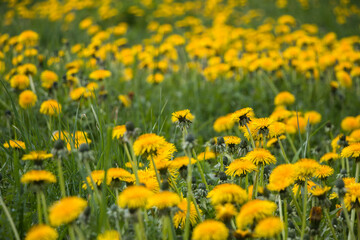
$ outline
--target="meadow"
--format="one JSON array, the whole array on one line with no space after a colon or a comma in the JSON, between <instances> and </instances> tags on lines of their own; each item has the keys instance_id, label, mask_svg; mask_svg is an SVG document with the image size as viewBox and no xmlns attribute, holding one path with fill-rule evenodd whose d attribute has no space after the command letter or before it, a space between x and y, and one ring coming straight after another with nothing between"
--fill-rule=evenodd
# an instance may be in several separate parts
<instances>
[{"instance_id":1,"label":"meadow","mask_svg":"<svg viewBox=\"0 0 360 240\"><path fill-rule=\"evenodd\" d=\"M0 3L0 239L50 240L61 239L79 240L158 239L210 240L243 239L339 239L357 240L360 235L360 5L356 0L216 0L200 1L142 0L138 1L52 0L7 0Z\"/></svg>"}]
</instances>

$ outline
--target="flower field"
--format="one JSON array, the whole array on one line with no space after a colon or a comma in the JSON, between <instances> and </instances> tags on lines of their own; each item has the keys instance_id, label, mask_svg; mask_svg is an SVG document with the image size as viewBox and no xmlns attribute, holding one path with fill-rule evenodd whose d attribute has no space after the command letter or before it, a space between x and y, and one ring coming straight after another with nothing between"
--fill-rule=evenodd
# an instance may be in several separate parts
<instances>
[{"instance_id":1,"label":"flower field","mask_svg":"<svg viewBox=\"0 0 360 240\"><path fill-rule=\"evenodd\" d=\"M116 240L172 239L197 240L267 239L360 240L360 3L354 0L209 0L205 1L141 0L134 1L96 0L3 0L0 6L0 239L31 240L79 239Z\"/></svg>"}]
</instances>

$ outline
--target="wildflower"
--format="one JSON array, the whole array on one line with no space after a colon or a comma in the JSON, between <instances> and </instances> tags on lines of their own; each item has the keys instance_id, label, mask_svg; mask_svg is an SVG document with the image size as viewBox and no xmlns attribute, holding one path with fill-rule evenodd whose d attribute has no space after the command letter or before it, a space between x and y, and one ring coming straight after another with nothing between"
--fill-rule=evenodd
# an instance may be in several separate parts
<instances>
[{"instance_id":1,"label":"wildflower","mask_svg":"<svg viewBox=\"0 0 360 240\"><path fill-rule=\"evenodd\" d=\"M52 205L49 210L49 216L50 224L55 227L61 226L61 225L70 223L72 222L79 217L79 216L85 209L87 205L87 201L81 198L74 196L70 196L72 197L67 197L63 198Z\"/></svg>"},{"instance_id":2,"label":"wildflower","mask_svg":"<svg viewBox=\"0 0 360 240\"><path fill-rule=\"evenodd\" d=\"M236 159L228 166L226 171L225 172L227 175L232 176L239 176L241 177L246 175L247 174L257 170L257 168L255 164L251 161L244 158L239 158L241 159Z\"/></svg>"},{"instance_id":3,"label":"wildflower","mask_svg":"<svg viewBox=\"0 0 360 240\"><path fill-rule=\"evenodd\" d=\"M126 132L126 126L124 125L117 125L119 126L115 126L112 131L112 139L116 139L120 140L123 139L124 135Z\"/></svg>"},{"instance_id":4,"label":"wildflower","mask_svg":"<svg viewBox=\"0 0 360 240\"><path fill-rule=\"evenodd\" d=\"M286 122L287 125L293 127L291 128L295 129L295 132L300 131L300 133L304 133L306 129L307 123L307 122L304 117L298 116L294 116L290 118L289 118Z\"/></svg>"},{"instance_id":5,"label":"wildflower","mask_svg":"<svg viewBox=\"0 0 360 240\"><path fill-rule=\"evenodd\" d=\"M90 73L89 78L91 79L100 81L105 79L111 76L111 72L107 70L101 69L97 70L96 70Z\"/></svg>"},{"instance_id":6,"label":"wildflower","mask_svg":"<svg viewBox=\"0 0 360 240\"><path fill-rule=\"evenodd\" d=\"M238 110L232 114L232 120L239 123L239 126L244 126L251 121L251 117L253 117L254 113L252 108L245 108Z\"/></svg>"},{"instance_id":7,"label":"wildflower","mask_svg":"<svg viewBox=\"0 0 360 240\"><path fill-rule=\"evenodd\" d=\"M184 110L182 110L172 113L172 119L171 117L172 122L177 124L178 126L182 128L186 127L190 127L189 126L192 122L195 117L190 113L190 110L186 109Z\"/></svg>"},{"instance_id":8,"label":"wildflower","mask_svg":"<svg viewBox=\"0 0 360 240\"><path fill-rule=\"evenodd\" d=\"M263 165L274 164L276 163L276 159L268 150L260 148L255 148L255 149L249 152L244 158L252 162L256 165Z\"/></svg>"},{"instance_id":9,"label":"wildflower","mask_svg":"<svg viewBox=\"0 0 360 240\"><path fill-rule=\"evenodd\" d=\"M351 158L351 157L357 160L360 160L360 143L354 143L344 148L341 153L341 157L346 158Z\"/></svg>"},{"instance_id":10,"label":"wildflower","mask_svg":"<svg viewBox=\"0 0 360 240\"><path fill-rule=\"evenodd\" d=\"M298 179L302 181L305 181L305 179L313 177L316 171L320 166L320 164L313 159L310 159L305 158L298 160L295 164L296 170L297 168Z\"/></svg>"},{"instance_id":11,"label":"wildflower","mask_svg":"<svg viewBox=\"0 0 360 240\"><path fill-rule=\"evenodd\" d=\"M108 230L104 232L105 233L100 234L97 236L97 240L120 240L121 238L120 239L120 234L115 230Z\"/></svg>"},{"instance_id":12,"label":"wildflower","mask_svg":"<svg viewBox=\"0 0 360 240\"><path fill-rule=\"evenodd\" d=\"M216 154L214 152L210 151L204 151L206 152L202 152L197 155L197 160L200 161L214 159L216 158Z\"/></svg>"},{"instance_id":13,"label":"wildflower","mask_svg":"<svg viewBox=\"0 0 360 240\"><path fill-rule=\"evenodd\" d=\"M345 186L347 190L347 195L351 203L360 203L360 183L352 183L354 184L345 185Z\"/></svg>"},{"instance_id":14,"label":"wildflower","mask_svg":"<svg viewBox=\"0 0 360 240\"><path fill-rule=\"evenodd\" d=\"M53 86L55 82L58 82L58 77L56 73L52 71L46 70L42 72L40 76L41 82L41 86L44 88L49 89Z\"/></svg>"},{"instance_id":15,"label":"wildflower","mask_svg":"<svg viewBox=\"0 0 360 240\"><path fill-rule=\"evenodd\" d=\"M278 93L274 100L274 104L277 106L282 105L287 105L285 106L292 105L295 101L295 96L289 92L286 91Z\"/></svg>"},{"instance_id":16,"label":"wildflower","mask_svg":"<svg viewBox=\"0 0 360 240\"><path fill-rule=\"evenodd\" d=\"M135 180L132 174L124 169L122 168L109 168L106 176L107 177L106 184L109 185L117 181L133 182Z\"/></svg>"},{"instance_id":17,"label":"wildflower","mask_svg":"<svg viewBox=\"0 0 360 240\"><path fill-rule=\"evenodd\" d=\"M26 90L22 92L21 92L19 96L19 105L24 109L30 108L34 106L37 100L37 97L35 93L34 93L30 90Z\"/></svg>"},{"instance_id":18,"label":"wildflower","mask_svg":"<svg viewBox=\"0 0 360 240\"><path fill-rule=\"evenodd\" d=\"M266 200L255 199L247 203L242 206L239 213L236 218L236 224L239 229L243 229L247 226L253 224L254 220L258 221L270 216L274 213L277 207L277 205L273 202Z\"/></svg>"},{"instance_id":19,"label":"wildflower","mask_svg":"<svg viewBox=\"0 0 360 240\"><path fill-rule=\"evenodd\" d=\"M228 147L232 148L236 145L240 144L241 140L239 137L233 136L225 136L224 139L225 143Z\"/></svg>"},{"instance_id":20,"label":"wildflower","mask_svg":"<svg viewBox=\"0 0 360 240\"><path fill-rule=\"evenodd\" d=\"M54 156L50 153L46 153L46 151L33 151L31 152L23 155L22 160L27 161L25 160L40 161L53 157Z\"/></svg>"},{"instance_id":21,"label":"wildflower","mask_svg":"<svg viewBox=\"0 0 360 240\"><path fill-rule=\"evenodd\" d=\"M26 75L18 74L14 76L10 79L10 84L12 88L16 88L17 89L22 90L26 89L29 85L30 83L29 79Z\"/></svg>"},{"instance_id":22,"label":"wildflower","mask_svg":"<svg viewBox=\"0 0 360 240\"><path fill-rule=\"evenodd\" d=\"M284 190L295 182L297 174L296 173L296 169L294 165L292 164L282 164L278 166L271 172L269 179L269 183L267 187L270 191L274 191L279 192Z\"/></svg>"},{"instance_id":23,"label":"wildflower","mask_svg":"<svg viewBox=\"0 0 360 240\"><path fill-rule=\"evenodd\" d=\"M119 95L118 98L124 107L128 108L129 107L130 107L132 102L130 97L127 95Z\"/></svg>"},{"instance_id":24,"label":"wildflower","mask_svg":"<svg viewBox=\"0 0 360 240\"><path fill-rule=\"evenodd\" d=\"M57 231L53 228L47 225L41 224L31 227L31 228L27 233L25 239L26 240L54 240L58 239L58 235Z\"/></svg>"},{"instance_id":25,"label":"wildflower","mask_svg":"<svg viewBox=\"0 0 360 240\"><path fill-rule=\"evenodd\" d=\"M51 172L43 170L30 170L21 177L21 182L25 184L27 184L32 183L42 185L40 184L47 183L55 183L56 181L56 177Z\"/></svg>"},{"instance_id":26,"label":"wildflower","mask_svg":"<svg viewBox=\"0 0 360 240\"><path fill-rule=\"evenodd\" d=\"M235 184L226 183L215 186L214 189L209 192L207 198L210 198L212 205L216 205L226 203L231 203L240 204L244 203L247 199L247 196L246 191L236 184Z\"/></svg>"},{"instance_id":27,"label":"wildflower","mask_svg":"<svg viewBox=\"0 0 360 240\"><path fill-rule=\"evenodd\" d=\"M23 141L15 140L9 140L9 141L3 144L4 148L22 149L25 150L26 148L25 143Z\"/></svg>"},{"instance_id":28,"label":"wildflower","mask_svg":"<svg viewBox=\"0 0 360 240\"><path fill-rule=\"evenodd\" d=\"M225 224L221 222L213 220L206 220L195 227L193 232L192 239L197 240L225 240L227 239L229 235L229 231Z\"/></svg>"},{"instance_id":29,"label":"wildflower","mask_svg":"<svg viewBox=\"0 0 360 240\"><path fill-rule=\"evenodd\" d=\"M223 221L226 221L230 219L237 214L237 211L234 205L230 203L227 203L223 205L218 205L215 207L216 213L216 219Z\"/></svg>"},{"instance_id":30,"label":"wildflower","mask_svg":"<svg viewBox=\"0 0 360 240\"><path fill-rule=\"evenodd\" d=\"M323 180L330 176L334 173L334 169L329 166L325 165L321 165L315 170L314 175L314 177L316 177L322 180Z\"/></svg>"},{"instance_id":31,"label":"wildflower","mask_svg":"<svg viewBox=\"0 0 360 240\"><path fill-rule=\"evenodd\" d=\"M322 217L322 208L320 207L315 206L311 208L310 213L310 228L313 232L315 229L315 235L319 228L319 227Z\"/></svg>"},{"instance_id":32,"label":"wildflower","mask_svg":"<svg viewBox=\"0 0 360 240\"><path fill-rule=\"evenodd\" d=\"M43 102L40 107L40 113L51 116L57 115L61 112L62 106L55 100L51 99Z\"/></svg>"},{"instance_id":33,"label":"wildflower","mask_svg":"<svg viewBox=\"0 0 360 240\"><path fill-rule=\"evenodd\" d=\"M163 209L172 207L178 205L180 202L180 197L175 193L167 191L164 191L157 193L149 197L147 204L147 208L155 207L159 209Z\"/></svg>"},{"instance_id":34,"label":"wildflower","mask_svg":"<svg viewBox=\"0 0 360 240\"><path fill-rule=\"evenodd\" d=\"M308 120L310 124L314 125L320 122L321 120L321 114L315 111L309 111L304 114L304 117L307 123Z\"/></svg>"},{"instance_id":35,"label":"wildflower","mask_svg":"<svg viewBox=\"0 0 360 240\"><path fill-rule=\"evenodd\" d=\"M173 159L170 163L170 168L179 169L185 166L188 166L189 162L189 157L185 156L181 156L183 157L177 157ZM191 158L191 164L197 163L195 162L197 161L193 158Z\"/></svg>"},{"instance_id":36,"label":"wildflower","mask_svg":"<svg viewBox=\"0 0 360 240\"><path fill-rule=\"evenodd\" d=\"M91 189L95 189L94 188L92 181L99 187L102 183L104 179L105 175L105 171L103 170L95 170L91 172L91 177L89 176L86 177L86 182L88 183L84 183L82 186L83 189L87 189L87 184L89 185Z\"/></svg>"},{"instance_id":37,"label":"wildflower","mask_svg":"<svg viewBox=\"0 0 360 240\"><path fill-rule=\"evenodd\" d=\"M35 32L31 30L25 30L20 34L18 39L19 41L20 42L25 44L29 46L33 46L37 44L39 37L38 33Z\"/></svg>"},{"instance_id":38,"label":"wildflower","mask_svg":"<svg viewBox=\"0 0 360 240\"><path fill-rule=\"evenodd\" d=\"M349 132L358 128L360 128L360 124L358 120L355 117L349 116L343 119L341 123L341 127L344 131L348 131Z\"/></svg>"},{"instance_id":39,"label":"wildflower","mask_svg":"<svg viewBox=\"0 0 360 240\"><path fill-rule=\"evenodd\" d=\"M36 75L37 73L37 69L35 65L34 64L26 63L28 64L24 64L18 67L18 71L20 74L29 75Z\"/></svg>"},{"instance_id":40,"label":"wildflower","mask_svg":"<svg viewBox=\"0 0 360 240\"><path fill-rule=\"evenodd\" d=\"M273 238L280 234L284 227L284 225L282 221L281 221L279 217L269 217L259 221L256 226L254 230L254 236L258 238Z\"/></svg>"},{"instance_id":41,"label":"wildflower","mask_svg":"<svg viewBox=\"0 0 360 240\"><path fill-rule=\"evenodd\" d=\"M118 205L122 208L136 209L145 207L149 198L149 197L153 195L153 192L143 186L131 186L126 188L123 192L121 192L117 200Z\"/></svg>"},{"instance_id":42,"label":"wildflower","mask_svg":"<svg viewBox=\"0 0 360 240\"><path fill-rule=\"evenodd\" d=\"M325 197L325 194L332 188L327 186L322 187L318 185L315 185L317 186L311 188L309 191L312 195L320 198Z\"/></svg>"},{"instance_id":43,"label":"wildflower","mask_svg":"<svg viewBox=\"0 0 360 240\"><path fill-rule=\"evenodd\" d=\"M280 122L274 122L268 127L269 131L268 137L273 138L281 137L286 131L286 125L284 123Z\"/></svg>"},{"instance_id":44,"label":"wildflower","mask_svg":"<svg viewBox=\"0 0 360 240\"><path fill-rule=\"evenodd\" d=\"M287 120L290 116L291 118L292 112L285 109L278 109L278 108L273 111L273 112L270 116L270 118L274 120L275 121L283 121Z\"/></svg>"},{"instance_id":45,"label":"wildflower","mask_svg":"<svg viewBox=\"0 0 360 240\"><path fill-rule=\"evenodd\" d=\"M217 132L221 132L226 131L232 129L235 123L233 119L232 118L232 114L229 114L225 116L222 116L216 119L213 125L213 129Z\"/></svg>"},{"instance_id":46,"label":"wildflower","mask_svg":"<svg viewBox=\"0 0 360 240\"><path fill-rule=\"evenodd\" d=\"M164 78L164 75L160 73L154 73L156 74L149 75L146 80L148 83L153 84L157 84L163 82Z\"/></svg>"},{"instance_id":47,"label":"wildflower","mask_svg":"<svg viewBox=\"0 0 360 240\"><path fill-rule=\"evenodd\" d=\"M353 139L355 143L356 142L360 142L360 129L357 129L353 131L352 132L349 137ZM360 119L359 117L356 118L359 118L359 120L358 120L360 124Z\"/></svg>"},{"instance_id":48,"label":"wildflower","mask_svg":"<svg viewBox=\"0 0 360 240\"><path fill-rule=\"evenodd\" d=\"M325 153L320 159L320 163L332 161L336 160L340 158L340 155L336 153L331 152L329 153Z\"/></svg>"},{"instance_id":49,"label":"wildflower","mask_svg":"<svg viewBox=\"0 0 360 240\"><path fill-rule=\"evenodd\" d=\"M175 213L173 218L174 226L177 228L182 228L182 230L185 226L186 217L187 213L187 208L188 200L185 198L181 200L181 201L177 206L179 210L176 212ZM201 216L198 215L194 204L192 201L190 204L190 218L189 216L190 223L193 227L196 224ZM200 209L200 213L201 215L201 211Z\"/></svg>"},{"instance_id":50,"label":"wildflower","mask_svg":"<svg viewBox=\"0 0 360 240\"><path fill-rule=\"evenodd\" d=\"M133 146L134 150L136 156L143 155L147 155L152 156L150 155L155 155L158 149L162 147L165 143L165 138L152 133L148 133L150 134L144 134L138 137L138 139L134 142Z\"/></svg>"},{"instance_id":51,"label":"wildflower","mask_svg":"<svg viewBox=\"0 0 360 240\"><path fill-rule=\"evenodd\" d=\"M266 146L268 148L272 147L273 146L277 146L279 144L278 141L278 140L282 140L286 139L286 136L283 135L278 138L272 138L267 141Z\"/></svg>"}]
</instances>

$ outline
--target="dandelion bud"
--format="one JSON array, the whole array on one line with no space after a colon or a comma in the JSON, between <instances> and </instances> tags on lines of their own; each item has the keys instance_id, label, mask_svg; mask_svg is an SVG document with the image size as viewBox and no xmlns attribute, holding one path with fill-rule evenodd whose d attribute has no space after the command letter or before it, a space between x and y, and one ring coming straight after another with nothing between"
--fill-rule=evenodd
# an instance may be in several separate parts
<instances>
[{"instance_id":1,"label":"dandelion bud","mask_svg":"<svg viewBox=\"0 0 360 240\"><path fill-rule=\"evenodd\" d=\"M227 179L227 174L226 176L225 172L220 172L219 175L219 179L222 181L226 181Z\"/></svg>"},{"instance_id":2,"label":"dandelion bud","mask_svg":"<svg viewBox=\"0 0 360 240\"><path fill-rule=\"evenodd\" d=\"M90 151L89 145L86 143L84 143L79 146L79 151L82 153Z\"/></svg>"},{"instance_id":3,"label":"dandelion bud","mask_svg":"<svg viewBox=\"0 0 360 240\"><path fill-rule=\"evenodd\" d=\"M130 132L134 131L135 127L136 126L132 123L134 122L128 122L124 125L126 126L126 131Z\"/></svg>"},{"instance_id":4,"label":"dandelion bud","mask_svg":"<svg viewBox=\"0 0 360 240\"><path fill-rule=\"evenodd\" d=\"M310 223L311 235L317 235L318 233L318 231L322 217L322 211L321 207L312 207L312 208L310 212Z\"/></svg>"},{"instance_id":5,"label":"dandelion bud","mask_svg":"<svg viewBox=\"0 0 360 240\"><path fill-rule=\"evenodd\" d=\"M56 150L61 150L65 148L65 142L63 140L59 139L56 141L55 140L54 147Z\"/></svg>"}]
</instances>

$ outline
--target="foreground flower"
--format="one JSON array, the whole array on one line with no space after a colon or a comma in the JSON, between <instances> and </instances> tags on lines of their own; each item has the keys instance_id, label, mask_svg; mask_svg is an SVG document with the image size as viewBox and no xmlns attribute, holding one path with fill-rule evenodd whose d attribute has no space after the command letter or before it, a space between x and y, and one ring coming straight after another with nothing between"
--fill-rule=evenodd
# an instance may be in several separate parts
<instances>
[{"instance_id":1,"label":"foreground flower","mask_svg":"<svg viewBox=\"0 0 360 240\"><path fill-rule=\"evenodd\" d=\"M21 179L21 182L26 184L31 183L37 184L48 183L55 183L56 181L56 177L51 172L43 170L30 170L30 171L24 174Z\"/></svg>"},{"instance_id":2,"label":"foreground flower","mask_svg":"<svg viewBox=\"0 0 360 240\"><path fill-rule=\"evenodd\" d=\"M216 213L216 219L223 221L226 221L230 219L237 214L237 211L234 205L230 203L227 203L223 205L218 205L215 207Z\"/></svg>"},{"instance_id":3,"label":"foreground flower","mask_svg":"<svg viewBox=\"0 0 360 240\"><path fill-rule=\"evenodd\" d=\"M36 225L31 228L27 233L25 239L26 240L55 240L58 238L58 234L56 230L50 226L41 224L42 225Z\"/></svg>"},{"instance_id":4,"label":"foreground flower","mask_svg":"<svg viewBox=\"0 0 360 240\"><path fill-rule=\"evenodd\" d=\"M122 182L120 181L128 182L132 182L135 180L132 174L124 169L122 168L109 168L106 176L107 178L106 183L107 185L114 184L117 182Z\"/></svg>"},{"instance_id":5,"label":"foreground flower","mask_svg":"<svg viewBox=\"0 0 360 240\"><path fill-rule=\"evenodd\" d=\"M30 82L28 76L19 74L14 76L10 79L10 84L12 88L16 88L17 89L22 90L26 89L29 85Z\"/></svg>"},{"instance_id":6,"label":"foreground flower","mask_svg":"<svg viewBox=\"0 0 360 240\"><path fill-rule=\"evenodd\" d=\"M215 206L216 205L226 203L231 203L240 204L244 203L247 199L247 196L246 191L236 184L224 183L225 184L218 185L214 187L214 189L209 192L207 197L211 199L211 204Z\"/></svg>"},{"instance_id":7,"label":"foreground flower","mask_svg":"<svg viewBox=\"0 0 360 240\"><path fill-rule=\"evenodd\" d=\"M149 198L149 197L153 195L153 192L143 186L131 186L127 188L122 192L121 192L117 200L118 205L122 208L136 209L145 207Z\"/></svg>"},{"instance_id":8,"label":"foreground flower","mask_svg":"<svg viewBox=\"0 0 360 240\"><path fill-rule=\"evenodd\" d=\"M235 122L239 123L240 126L244 126L251 121L251 117L254 115L253 110L252 108L244 108L239 110L238 110L232 114L232 120Z\"/></svg>"},{"instance_id":9,"label":"foreground flower","mask_svg":"<svg viewBox=\"0 0 360 240\"><path fill-rule=\"evenodd\" d=\"M241 159L236 159L228 166L226 171L225 172L227 175L232 176L241 176L239 177L245 176L245 175L254 171L256 171L257 168L255 164L251 161L244 158L239 158Z\"/></svg>"},{"instance_id":10,"label":"foreground flower","mask_svg":"<svg viewBox=\"0 0 360 240\"><path fill-rule=\"evenodd\" d=\"M100 234L97 236L97 240L120 240L121 238L120 239L120 234L115 230L109 230L107 231L103 232L105 233Z\"/></svg>"},{"instance_id":11,"label":"foreground flower","mask_svg":"<svg viewBox=\"0 0 360 240\"><path fill-rule=\"evenodd\" d=\"M147 133L149 134L144 134L138 137L138 139L134 142L133 146L134 150L136 156L143 155L147 155L151 156L156 154L158 149L162 147L166 142L164 137L151 133Z\"/></svg>"},{"instance_id":12,"label":"foreground flower","mask_svg":"<svg viewBox=\"0 0 360 240\"><path fill-rule=\"evenodd\" d=\"M24 109L30 108L34 106L37 101L37 97L35 93L30 90L26 90L21 93L20 92L19 99L19 105Z\"/></svg>"},{"instance_id":13,"label":"foreground flower","mask_svg":"<svg viewBox=\"0 0 360 240\"><path fill-rule=\"evenodd\" d=\"M175 214L173 218L174 226L177 228L182 228L182 230L185 226L186 217L187 213L187 199L185 198L181 200L181 201L177 206L179 209ZM198 221L200 217L197 213L196 210L195 206L193 202L191 202L190 205L190 222L193 227ZM201 214L201 209L200 212Z\"/></svg>"},{"instance_id":14,"label":"foreground flower","mask_svg":"<svg viewBox=\"0 0 360 240\"><path fill-rule=\"evenodd\" d=\"M247 226L253 224L254 220L258 221L267 217L272 216L275 211L277 207L277 205L273 202L266 200L255 199L247 203L242 206L239 213L236 218L236 224L239 229L243 229Z\"/></svg>"},{"instance_id":15,"label":"foreground flower","mask_svg":"<svg viewBox=\"0 0 360 240\"><path fill-rule=\"evenodd\" d=\"M330 152L329 153L325 153L320 159L320 163L334 161L340 158L340 155L336 153Z\"/></svg>"},{"instance_id":16,"label":"foreground flower","mask_svg":"<svg viewBox=\"0 0 360 240\"><path fill-rule=\"evenodd\" d=\"M119 126L115 126L112 131L112 139L116 139L121 140L123 138L126 131L126 126L124 125L117 125Z\"/></svg>"},{"instance_id":17,"label":"foreground flower","mask_svg":"<svg viewBox=\"0 0 360 240\"><path fill-rule=\"evenodd\" d=\"M351 157L357 160L359 160L360 156L360 143L354 143L344 148L341 153L341 157L346 158L351 158Z\"/></svg>"},{"instance_id":18,"label":"foreground flower","mask_svg":"<svg viewBox=\"0 0 360 240\"><path fill-rule=\"evenodd\" d=\"M86 180L87 183L84 183L82 186L83 189L87 189L88 184L92 190L93 188L94 190L93 182L92 182L93 180L95 184L98 188L101 185L104 179L105 175L105 171L103 170L95 170L91 172L91 179L89 175L88 177L87 175Z\"/></svg>"},{"instance_id":19,"label":"foreground flower","mask_svg":"<svg viewBox=\"0 0 360 240\"><path fill-rule=\"evenodd\" d=\"M295 164L295 166L297 170L298 178L299 180L304 181L308 178L313 177L316 171L320 166L320 164L316 161L314 159L310 159L305 158L298 160Z\"/></svg>"},{"instance_id":20,"label":"foreground flower","mask_svg":"<svg viewBox=\"0 0 360 240\"><path fill-rule=\"evenodd\" d=\"M51 116L58 115L60 113L61 113L62 106L55 100L51 99L43 102L40 107L40 113Z\"/></svg>"},{"instance_id":21,"label":"foreground flower","mask_svg":"<svg viewBox=\"0 0 360 240\"><path fill-rule=\"evenodd\" d=\"M235 123L233 119L232 118L232 114L229 114L225 116L222 116L216 119L213 125L213 129L217 132L221 132L226 131L232 129Z\"/></svg>"},{"instance_id":22,"label":"foreground flower","mask_svg":"<svg viewBox=\"0 0 360 240\"><path fill-rule=\"evenodd\" d=\"M27 161L25 160L39 161L47 159L52 157L54 156L50 153L46 153L45 151L33 151L31 152L23 155L22 160Z\"/></svg>"},{"instance_id":23,"label":"foreground flower","mask_svg":"<svg viewBox=\"0 0 360 240\"><path fill-rule=\"evenodd\" d=\"M51 206L49 210L49 216L50 224L55 227L61 226L61 225L70 223L72 222L79 217L79 216L85 209L87 205L87 201L81 198L74 196L70 196L72 197L67 197L60 200Z\"/></svg>"},{"instance_id":24,"label":"foreground flower","mask_svg":"<svg viewBox=\"0 0 360 240\"><path fill-rule=\"evenodd\" d=\"M256 165L263 165L274 164L276 163L276 159L268 150L260 148L257 148L252 151L248 153L244 158L252 162Z\"/></svg>"},{"instance_id":25,"label":"foreground flower","mask_svg":"<svg viewBox=\"0 0 360 240\"><path fill-rule=\"evenodd\" d=\"M292 164L283 164L278 166L274 169L270 175L269 179L269 183L267 187L270 191L275 191L279 192L284 190L295 182L297 174L296 173L296 169L294 165Z\"/></svg>"},{"instance_id":26,"label":"foreground flower","mask_svg":"<svg viewBox=\"0 0 360 240\"><path fill-rule=\"evenodd\" d=\"M175 206L180 203L180 197L175 193L167 191L163 191L155 194L148 198L147 208L155 207L159 209L169 208Z\"/></svg>"},{"instance_id":27,"label":"foreground flower","mask_svg":"<svg viewBox=\"0 0 360 240\"><path fill-rule=\"evenodd\" d=\"M221 222L213 220L206 220L196 226L193 232L192 239L197 240L225 240L227 239L229 235L229 231L225 224Z\"/></svg>"},{"instance_id":28,"label":"foreground flower","mask_svg":"<svg viewBox=\"0 0 360 240\"><path fill-rule=\"evenodd\" d=\"M254 232L254 236L255 236L258 238L271 238L275 237L279 234L280 234L284 226L283 222L281 221L279 217L269 217L259 221L255 228Z\"/></svg>"}]
</instances>

